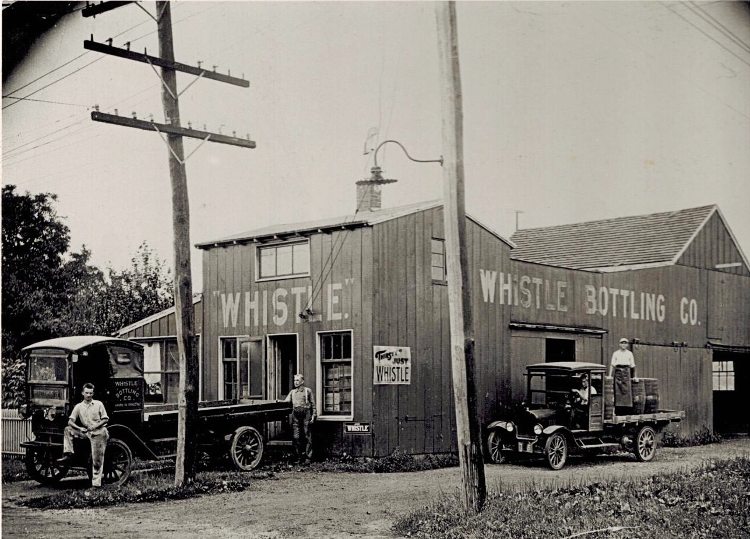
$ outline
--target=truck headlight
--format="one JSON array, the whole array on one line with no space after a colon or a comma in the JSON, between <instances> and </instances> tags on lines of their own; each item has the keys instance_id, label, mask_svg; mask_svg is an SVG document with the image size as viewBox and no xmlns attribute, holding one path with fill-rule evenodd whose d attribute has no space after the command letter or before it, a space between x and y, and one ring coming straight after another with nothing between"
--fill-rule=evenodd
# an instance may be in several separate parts
<instances>
[{"instance_id":1,"label":"truck headlight","mask_svg":"<svg viewBox=\"0 0 750 539\"><path fill-rule=\"evenodd\" d=\"M536 424L533 429L533 431L535 435L539 435L543 432L543 428L542 425L538 424Z\"/></svg>"},{"instance_id":2,"label":"truck headlight","mask_svg":"<svg viewBox=\"0 0 750 539\"><path fill-rule=\"evenodd\" d=\"M508 432L512 432L514 428L512 423L508 422L509 423L506 423L505 427Z\"/></svg>"}]
</instances>

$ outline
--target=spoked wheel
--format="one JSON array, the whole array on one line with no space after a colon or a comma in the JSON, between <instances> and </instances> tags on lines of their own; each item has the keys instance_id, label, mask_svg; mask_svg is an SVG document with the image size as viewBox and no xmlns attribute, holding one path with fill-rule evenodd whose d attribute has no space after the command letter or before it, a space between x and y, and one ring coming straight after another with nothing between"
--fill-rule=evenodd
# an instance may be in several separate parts
<instances>
[{"instance_id":1,"label":"spoked wheel","mask_svg":"<svg viewBox=\"0 0 750 539\"><path fill-rule=\"evenodd\" d=\"M566 437L561 433L558 432L554 433L547 439L545 447L545 455L548 466L554 470L559 470L563 468L566 462L568 451Z\"/></svg>"},{"instance_id":2,"label":"spoked wheel","mask_svg":"<svg viewBox=\"0 0 750 539\"><path fill-rule=\"evenodd\" d=\"M508 461L508 453L502 450L503 444L501 431L497 430L492 430L488 436L487 442L489 459L492 463L501 464Z\"/></svg>"},{"instance_id":3,"label":"spoked wheel","mask_svg":"<svg viewBox=\"0 0 750 539\"><path fill-rule=\"evenodd\" d=\"M236 429L232 436L230 446L230 457L235 468L241 471L250 471L257 467L261 460L263 454L264 446L262 435L254 427L248 426L243 426Z\"/></svg>"},{"instance_id":4,"label":"spoked wheel","mask_svg":"<svg viewBox=\"0 0 750 539\"><path fill-rule=\"evenodd\" d=\"M644 426L637 433L634 445L634 450L637 460L644 462L650 461L654 458L656 450L656 434L653 428L649 426Z\"/></svg>"},{"instance_id":5,"label":"spoked wheel","mask_svg":"<svg viewBox=\"0 0 750 539\"><path fill-rule=\"evenodd\" d=\"M42 484L49 485L59 482L68 473L68 466L57 463L56 458L51 452L41 450L27 449L25 457L25 463L27 472L33 479Z\"/></svg>"},{"instance_id":6,"label":"spoked wheel","mask_svg":"<svg viewBox=\"0 0 750 539\"><path fill-rule=\"evenodd\" d=\"M116 438L109 438L104 457L104 467L102 481L105 484L119 486L125 483L131 474L133 458L131 450L125 442ZM90 478L92 473L91 461L87 469Z\"/></svg>"}]
</instances>

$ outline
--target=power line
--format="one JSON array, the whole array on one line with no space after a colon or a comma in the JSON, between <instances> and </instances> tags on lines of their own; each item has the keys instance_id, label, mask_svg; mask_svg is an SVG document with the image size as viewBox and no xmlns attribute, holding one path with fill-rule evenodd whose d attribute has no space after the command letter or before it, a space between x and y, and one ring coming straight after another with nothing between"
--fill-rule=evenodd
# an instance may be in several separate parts
<instances>
[{"instance_id":1,"label":"power line","mask_svg":"<svg viewBox=\"0 0 750 539\"><path fill-rule=\"evenodd\" d=\"M75 61L76 60L89 53L89 51L85 51L85 52L66 62L50 70L29 82L23 85L8 93L7 95L13 94L27 87L37 81Z\"/></svg>"},{"instance_id":2,"label":"power line","mask_svg":"<svg viewBox=\"0 0 750 539\"><path fill-rule=\"evenodd\" d=\"M103 59L104 56L97 58L81 67L50 83L28 94L22 98L9 104L2 107L2 111L12 106L17 104L28 97L37 93L67 78L75 74L89 66Z\"/></svg>"},{"instance_id":3,"label":"power line","mask_svg":"<svg viewBox=\"0 0 750 539\"><path fill-rule=\"evenodd\" d=\"M702 29L680 13L673 9L669 6L662 3L662 7L663 6L670 11L681 18L700 32L712 41L731 54L739 60L744 63L750 67L750 62L744 59L732 51L723 44Z\"/></svg>"},{"instance_id":4,"label":"power line","mask_svg":"<svg viewBox=\"0 0 750 539\"><path fill-rule=\"evenodd\" d=\"M741 39L718 20L711 15L699 5L695 2L690 1L686 4L691 10L697 14L704 20L716 28L737 45L746 51L750 53L750 46Z\"/></svg>"},{"instance_id":5,"label":"power line","mask_svg":"<svg viewBox=\"0 0 750 539\"><path fill-rule=\"evenodd\" d=\"M85 108L89 108L89 106L75 103L62 102L58 101L43 100L39 99L34 99L23 97L18 97L7 95L2 96L3 99L8 99L23 100L35 102L63 105L73 106Z\"/></svg>"}]
</instances>

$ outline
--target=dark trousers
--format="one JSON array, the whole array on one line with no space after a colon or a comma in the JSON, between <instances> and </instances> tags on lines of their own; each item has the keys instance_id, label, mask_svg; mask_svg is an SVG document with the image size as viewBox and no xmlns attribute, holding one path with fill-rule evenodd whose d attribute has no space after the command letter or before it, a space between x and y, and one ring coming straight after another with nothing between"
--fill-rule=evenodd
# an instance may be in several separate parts
<instances>
[{"instance_id":1,"label":"dark trousers","mask_svg":"<svg viewBox=\"0 0 750 539\"><path fill-rule=\"evenodd\" d=\"M309 428L311 417L311 410L308 408L294 408L292 414L293 442L295 453L298 458L312 458L312 442Z\"/></svg>"}]
</instances>

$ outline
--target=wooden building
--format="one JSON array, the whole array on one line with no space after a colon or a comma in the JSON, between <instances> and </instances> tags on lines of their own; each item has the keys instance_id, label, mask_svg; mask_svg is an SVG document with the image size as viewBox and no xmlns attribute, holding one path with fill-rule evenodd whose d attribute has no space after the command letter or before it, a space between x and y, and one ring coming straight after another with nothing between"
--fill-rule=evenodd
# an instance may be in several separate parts
<instances>
[{"instance_id":1,"label":"wooden building","mask_svg":"<svg viewBox=\"0 0 750 539\"><path fill-rule=\"evenodd\" d=\"M197 245L203 252L203 295L196 305L201 355L201 399L206 400L233 398L283 398L292 387L292 374L300 371L315 393L319 419L314 431L316 449L334 454L385 456L397 449L412 453L441 453L456 450L455 419L452 396L442 206L433 202L380 210L379 198L365 199L368 203L353 215L292 225L273 226ZM519 231L509 242L472 218L467 218L467 237L473 295L479 415L483 425L495 418L500 408L522 398L524 365L541 361L580 360L607 364L620 336L631 340L641 376L660 378L664 405L687 410L684 433L715 425L732 430L740 426L721 424L732 401L748 383L750 340L750 274L747 263L718 208L711 206L670 213ZM173 312L165 312L123 329L120 335L159 344L162 359L174 338Z\"/></svg>"},{"instance_id":2,"label":"wooden building","mask_svg":"<svg viewBox=\"0 0 750 539\"><path fill-rule=\"evenodd\" d=\"M736 412L742 408L738 395L750 390L750 268L719 208L713 205L677 211L518 231L511 239L517 244L511 255L512 280L519 279L519 301L513 300L511 320L513 364L523 363L535 354L549 360L572 359L607 363L621 336L630 339L640 376L660 378L662 406L686 410L682 431L687 434L705 428L727 431L747 431L748 420ZM549 283L551 299L541 304L528 305L521 284L529 279Z\"/></svg>"}]
</instances>

